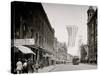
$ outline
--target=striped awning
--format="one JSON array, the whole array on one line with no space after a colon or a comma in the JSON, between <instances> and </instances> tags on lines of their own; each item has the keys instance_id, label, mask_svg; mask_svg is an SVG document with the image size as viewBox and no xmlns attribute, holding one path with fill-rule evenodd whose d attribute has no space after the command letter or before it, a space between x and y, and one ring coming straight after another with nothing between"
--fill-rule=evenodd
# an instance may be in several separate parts
<instances>
[{"instance_id":1,"label":"striped awning","mask_svg":"<svg viewBox=\"0 0 100 75\"><path fill-rule=\"evenodd\" d=\"M16 45L18 46L14 46L18 48L18 51L19 49L22 53L27 54L31 53L35 55L36 55L30 48L20 45Z\"/></svg>"}]
</instances>

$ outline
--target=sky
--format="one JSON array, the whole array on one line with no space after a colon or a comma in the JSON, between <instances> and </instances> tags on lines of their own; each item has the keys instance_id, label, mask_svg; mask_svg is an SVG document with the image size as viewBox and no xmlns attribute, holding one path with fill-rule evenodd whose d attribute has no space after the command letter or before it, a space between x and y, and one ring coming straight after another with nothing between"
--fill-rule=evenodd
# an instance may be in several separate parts
<instances>
[{"instance_id":1,"label":"sky","mask_svg":"<svg viewBox=\"0 0 100 75\"><path fill-rule=\"evenodd\" d=\"M87 6L80 5L76 5L60 4L56 4L46 3L42 3L44 9L47 15L51 25L54 29L55 31L55 36L58 40L60 42L66 42L67 45L68 41L68 33L66 27L66 26L70 25L74 25L78 27L78 31L77 32L75 46L73 47L68 47L68 53L74 55L78 55L79 53L79 43L82 42L83 44L87 44L87 11L89 7Z\"/></svg>"}]
</instances>

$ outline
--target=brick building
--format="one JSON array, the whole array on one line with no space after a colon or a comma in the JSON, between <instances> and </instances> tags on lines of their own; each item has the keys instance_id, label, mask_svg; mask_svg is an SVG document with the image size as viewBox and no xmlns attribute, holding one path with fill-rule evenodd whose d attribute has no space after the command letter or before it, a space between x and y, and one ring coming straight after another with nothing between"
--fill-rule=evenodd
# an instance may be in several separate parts
<instances>
[{"instance_id":1,"label":"brick building","mask_svg":"<svg viewBox=\"0 0 100 75\"><path fill-rule=\"evenodd\" d=\"M46 56L44 59L43 55L49 54L47 55L52 55L53 51L54 35L54 30L51 26L49 22L48 18L43 8L41 3L24 2L15 2L15 1L11 3L11 8L12 6L11 11L11 37L12 45L16 44L16 40L20 40L19 42L17 41L17 44L22 45L32 49L36 54L36 55L35 59L39 61L37 62L41 64L41 62L44 63L44 60L48 60L47 61L45 64L49 65L49 56ZM28 43L26 45L26 39L27 39L28 41L28 39L35 40L30 42L32 43L29 43L29 40ZM23 41L21 44L18 43L21 42L22 39ZM12 56L14 55L12 52ZM12 59L13 61L14 56ZM24 44L23 42L24 42L25 42Z\"/></svg>"},{"instance_id":2,"label":"brick building","mask_svg":"<svg viewBox=\"0 0 100 75\"><path fill-rule=\"evenodd\" d=\"M41 47L46 49L50 51L53 50L53 44L54 34L54 30L51 26L48 19L46 14L42 6L42 4L38 3L28 3L22 2L18 2L13 5L15 5L14 9L15 9L13 12L12 18L14 18L12 22L15 22L11 24L13 25L12 32L12 40L13 38L15 39L19 39L34 38L35 40L35 44L40 46ZM13 16L14 15L16 16Z\"/></svg>"}]
</instances>

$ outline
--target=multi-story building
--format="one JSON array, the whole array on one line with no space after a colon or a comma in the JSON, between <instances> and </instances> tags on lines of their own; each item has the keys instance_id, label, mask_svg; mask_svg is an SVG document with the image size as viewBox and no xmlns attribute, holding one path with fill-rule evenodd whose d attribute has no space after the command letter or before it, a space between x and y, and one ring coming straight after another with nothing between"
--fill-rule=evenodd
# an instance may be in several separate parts
<instances>
[{"instance_id":1,"label":"multi-story building","mask_svg":"<svg viewBox=\"0 0 100 75\"><path fill-rule=\"evenodd\" d=\"M36 45L40 46L40 47L50 51L53 50L53 46L54 34L54 30L51 26L48 19L46 14L42 6L42 4L38 3L28 3L22 2L18 2L13 4L15 6L13 11L13 13L12 17L13 15L12 19L14 16L13 22L15 22L11 24L13 25L12 32L12 39L21 39L34 38L35 42Z\"/></svg>"},{"instance_id":2,"label":"multi-story building","mask_svg":"<svg viewBox=\"0 0 100 75\"><path fill-rule=\"evenodd\" d=\"M97 8L95 11L92 6L90 6L87 12L88 18L87 24L88 34L88 48L89 46L88 54L88 58L90 63L94 62L97 63Z\"/></svg>"},{"instance_id":3,"label":"multi-story building","mask_svg":"<svg viewBox=\"0 0 100 75\"><path fill-rule=\"evenodd\" d=\"M67 53L67 63L72 63L73 57L72 55Z\"/></svg>"},{"instance_id":4,"label":"multi-story building","mask_svg":"<svg viewBox=\"0 0 100 75\"><path fill-rule=\"evenodd\" d=\"M62 62L67 60L67 48L66 43L62 42L64 43L59 42L56 37L54 40L54 56L55 56L57 61L59 62L57 63Z\"/></svg>"},{"instance_id":5,"label":"multi-story building","mask_svg":"<svg viewBox=\"0 0 100 75\"><path fill-rule=\"evenodd\" d=\"M82 63L86 63L88 59L88 46L86 44L82 44L80 47L81 51L80 52L81 57L80 60Z\"/></svg>"},{"instance_id":6,"label":"multi-story building","mask_svg":"<svg viewBox=\"0 0 100 75\"><path fill-rule=\"evenodd\" d=\"M12 25L11 28L12 26L11 30L12 28L11 32L11 36L12 44L16 44L16 41L18 45L23 45L27 47L32 49L33 48L34 48L33 51L36 52L36 56L39 63L45 60L42 59L44 53L45 56L46 53L51 54L53 53L53 49L54 37L54 30L51 26L47 16L43 8L41 3L37 3L25 2L12 2L11 5L12 9L11 7L11 14L12 12L11 18L12 22L11 20L12 24L11 22ZM29 43L25 43L27 42L25 41L29 39L33 40L35 41L27 41ZM34 49L38 49L38 53L37 50Z\"/></svg>"}]
</instances>

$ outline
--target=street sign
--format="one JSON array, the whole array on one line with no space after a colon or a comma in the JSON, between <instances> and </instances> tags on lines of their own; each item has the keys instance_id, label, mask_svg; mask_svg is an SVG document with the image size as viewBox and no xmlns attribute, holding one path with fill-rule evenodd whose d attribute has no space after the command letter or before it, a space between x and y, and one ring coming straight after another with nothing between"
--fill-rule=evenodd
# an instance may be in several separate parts
<instances>
[{"instance_id":1,"label":"street sign","mask_svg":"<svg viewBox=\"0 0 100 75\"><path fill-rule=\"evenodd\" d=\"M30 39L14 39L14 45L34 45L35 43L34 38Z\"/></svg>"}]
</instances>

